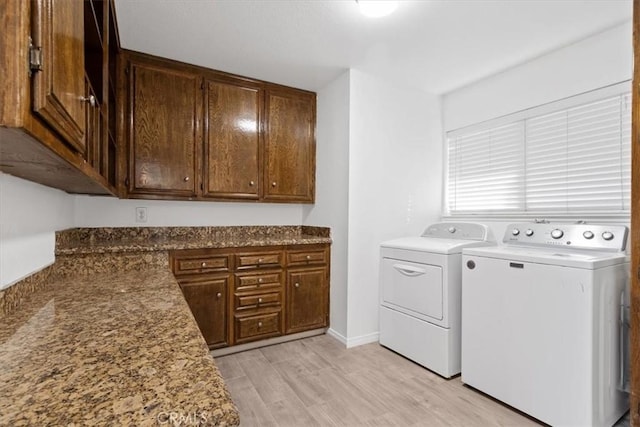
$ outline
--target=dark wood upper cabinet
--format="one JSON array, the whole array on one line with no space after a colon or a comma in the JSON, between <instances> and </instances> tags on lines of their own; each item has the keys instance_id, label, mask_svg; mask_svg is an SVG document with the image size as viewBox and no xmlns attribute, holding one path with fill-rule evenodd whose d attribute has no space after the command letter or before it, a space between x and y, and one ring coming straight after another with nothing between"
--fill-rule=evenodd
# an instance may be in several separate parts
<instances>
[{"instance_id":1,"label":"dark wood upper cabinet","mask_svg":"<svg viewBox=\"0 0 640 427\"><path fill-rule=\"evenodd\" d=\"M86 116L85 118L86 98L84 72L84 9L82 1L55 0L35 0L34 7L33 44L39 47L41 70L34 74L33 109L39 115L69 143L80 152L84 154L85 146Z\"/></svg>"},{"instance_id":2,"label":"dark wood upper cabinet","mask_svg":"<svg viewBox=\"0 0 640 427\"><path fill-rule=\"evenodd\" d=\"M316 103L315 94L291 89L269 88L266 94L265 143L264 147L266 167L264 173L264 200L271 201L289 201L314 202L315 176L315 109Z\"/></svg>"},{"instance_id":3,"label":"dark wood upper cabinet","mask_svg":"<svg viewBox=\"0 0 640 427\"><path fill-rule=\"evenodd\" d=\"M120 54L118 78L121 97L128 101L118 103L119 134L127 143L127 149L121 157L120 169L122 178L120 186L122 196L136 198L257 201L313 203L315 190L315 141L316 97L315 93L282 86L130 51Z\"/></svg>"},{"instance_id":4,"label":"dark wood upper cabinet","mask_svg":"<svg viewBox=\"0 0 640 427\"><path fill-rule=\"evenodd\" d=\"M107 121L115 122L115 116L109 114L115 104L115 94L105 91L107 80L115 79L115 74L109 70L113 63L105 53L119 51L116 23L111 0L1 0L0 5L0 66L2 83L0 89L0 171L69 192L102 195L116 194L115 153L117 144L107 125ZM105 143L109 139L109 148Z\"/></svg>"},{"instance_id":5,"label":"dark wood upper cabinet","mask_svg":"<svg viewBox=\"0 0 640 427\"><path fill-rule=\"evenodd\" d=\"M204 98L204 155L203 170L204 184L203 193L205 197L258 199L260 184L260 159L259 155L261 110L263 94L258 85L237 81L223 81L206 79Z\"/></svg>"},{"instance_id":6,"label":"dark wood upper cabinet","mask_svg":"<svg viewBox=\"0 0 640 427\"><path fill-rule=\"evenodd\" d=\"M129 173L130 179L129 194L166 194L178 196L195 196L199 181L197 161L200 147L200 120L202 108L201 78L196 74L145 61L132 60L128 66L129 84L129 105L131 117L128 132L131 163Z\"/></svg>"}]
</instances>

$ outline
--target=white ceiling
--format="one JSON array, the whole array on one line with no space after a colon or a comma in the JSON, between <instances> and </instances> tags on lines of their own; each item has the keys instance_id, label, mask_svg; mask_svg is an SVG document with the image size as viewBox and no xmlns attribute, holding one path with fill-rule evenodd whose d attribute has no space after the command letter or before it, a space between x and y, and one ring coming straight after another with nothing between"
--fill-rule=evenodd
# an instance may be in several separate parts
<instances>
[{"instance_id":1,"label":"white ceiling","mask_svg":"<svg viewBox=\"0 0 640 427\"><path fill-rule=\"evenodd\" d=\"M360 15L355 0L115 0L122 47L242 75L310 90L319 90L347 68L356 68L435 93L444 93L632 19L632 0L443 0L401 1L395 13L387 17L374 19Z\"/></svg>"}]
</instances>

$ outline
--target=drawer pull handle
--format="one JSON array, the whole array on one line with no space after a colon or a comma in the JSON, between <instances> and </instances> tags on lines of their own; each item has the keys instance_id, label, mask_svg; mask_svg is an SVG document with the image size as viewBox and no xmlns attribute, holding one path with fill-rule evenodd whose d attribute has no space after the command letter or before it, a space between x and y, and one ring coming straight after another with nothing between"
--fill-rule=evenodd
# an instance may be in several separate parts
<instances>
[{"instance_id":1,"label":"drawer pull handle","mask_svg":"<svg viewBox=\"0 0 640 427\"><path fill-rule=\"evenodd\" d=\"M263 302L262 298L258 298L258 304Z\"/></svg>"},{"instance_id":2,"label":"drawer pull handle","mask_svg":"<svg viewBox=\"0 0 640 427\"><path fill-rule=\"evenodd\" d=\"M221 298L222 294L220 292L216 294L217 299L218 298Z\"/></svg>"},{"instance_id":3,"label":"drawer pull handle","mask_svg":"<svg viewBox=\"0 0 640 427\"><path fill-rule=\"evenodd\" d=\"M263 324L260 320L258 323L258 328L262 327Z\"/></svg>"},{"instance_id":4,"label":"drawer pull handle","mask_svg":"<svg viewBox=\"0 0 640 427\"><path fill-rule=\"evenodd\" d=\"M263 278L259 278L258 281L258 283L262 283L263 282Z\"/></svg>"},{"instance_id":5,"label":"drawer pull handle","mask_svg":"<svg viewBox=\"0 0 640 427\"><path fill-rule=\"evenodd\" d=\"M259 258L257 262L259 264L263 262L263 259L261 258Z\"/></svg>"},{"instance_id":6,"label":"drawer pull handle","mask_svg":"<svg viewBox=\"0 0 640 427\"><path fill-rule=\"evenodd\" d=\"M201 265L202 267L206 267L206 262L202 262Z\"/></svg>"},{"instance_id":7,"label":"drawer pull handle","mask_svg":"<svg viewBox=\"0 0 640 427\"><path fill-rule=\"evenodd\" d=\"M294 286L295 288L299 288L300 284L299 283L295 283Z\"/></svg>"},{"instance_id":8,"label":"drawer pull handle","mask_svg":"<svg viewBox=\"0 0 640 427\"><path fill-rule=\"evenodd\" d=\"M307 261L311 260L311 256L309 255L307 255L306 258Z\"/></svg>"}]
</instances>

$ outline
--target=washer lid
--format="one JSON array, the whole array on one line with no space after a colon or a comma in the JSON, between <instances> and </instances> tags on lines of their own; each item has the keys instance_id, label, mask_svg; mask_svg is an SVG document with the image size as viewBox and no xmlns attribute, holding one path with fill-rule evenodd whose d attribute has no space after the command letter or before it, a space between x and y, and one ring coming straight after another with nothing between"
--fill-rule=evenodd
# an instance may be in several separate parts
<instances>
[{"instance_id":1,"label":"washer lid","mask_svg":"<svg viewBox=\"0 0 640 427\"><path fill-rule=\"evenodd\" d=\"M433 253L444 254L450 254L461 253L463 247L485 246L491 243L485 241L452 239L421 237L407 237L383 242L381 245L382 248L389 248L410 250Z\"/></svg>"},{"instance_id":2,"label":"washer lid","mask_svg":"<svg viewBox=\"0 0 640 427\"><path fill-rule=\"evenodd\" d=\"M506 246L489 247L464 249L463 254L467 256L476 256L515 261L579 268L588 269L595 269L627 262L629 261L629 257L623 252L611 253L612 252L581 251L577 250L571 251L559 249L548 248L542 249L538 248Z\"/></svg>"}]
</instances>

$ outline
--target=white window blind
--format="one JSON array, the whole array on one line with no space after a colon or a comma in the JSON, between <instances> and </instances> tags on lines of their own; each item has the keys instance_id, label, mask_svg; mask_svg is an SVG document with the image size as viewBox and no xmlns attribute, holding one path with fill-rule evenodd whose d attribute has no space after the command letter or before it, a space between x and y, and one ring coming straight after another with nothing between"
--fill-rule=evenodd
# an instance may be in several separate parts
<instances>
[{"instance_id":1,"label":"white window blind","mask_svg":"<svg viewBox=\"0 0 640 427\"><path fill-rule=\"evenodd\" d=\"M446 215L502 214L542 216L560 214L587 216L592 213L602 216L628 214L630 201L631 95L626 84L559 101L447 134L448 170L446 190Z\"/></svg>"}]
</instances>

